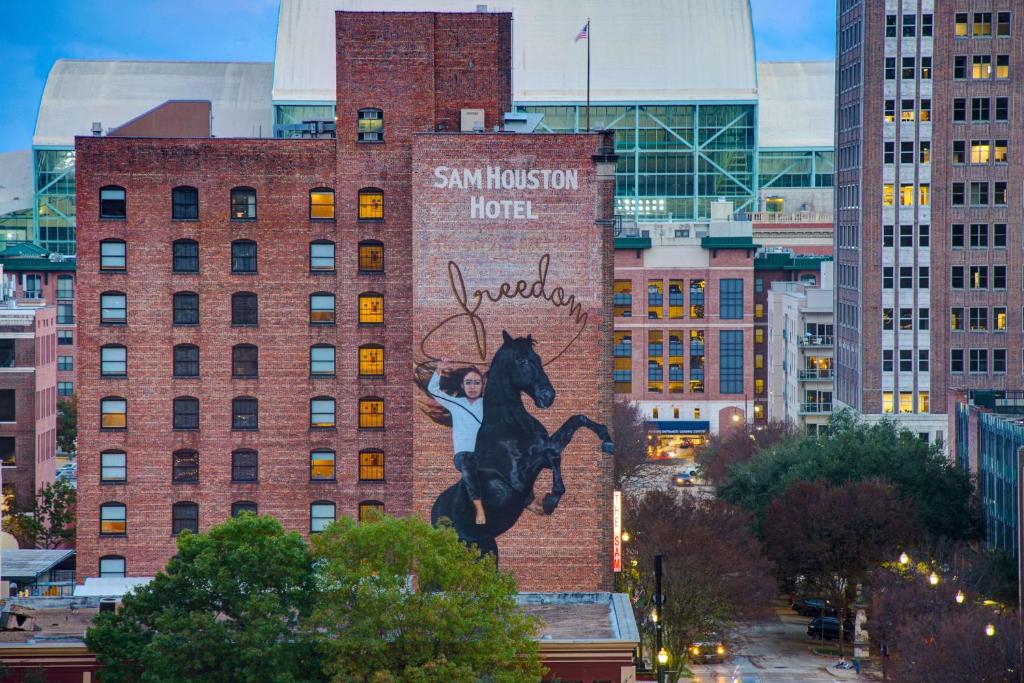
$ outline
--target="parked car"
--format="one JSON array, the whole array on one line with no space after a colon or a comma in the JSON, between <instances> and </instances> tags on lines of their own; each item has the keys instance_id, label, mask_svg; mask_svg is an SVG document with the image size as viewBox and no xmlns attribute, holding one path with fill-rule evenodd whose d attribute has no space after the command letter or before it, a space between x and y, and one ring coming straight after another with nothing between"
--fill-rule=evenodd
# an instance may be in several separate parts
<instances>
[{"instance_id":1,"label":"parked car","mask_svg":"<svg viewBox=\"0 0 1024 683\"><path fill-rule=\"evenodd\" d=\"M672 476L672 483L678 487L688 487L694 485L693 476L692 472L688 471L679 471Z\"/></svg>"},{"instance_id":2,"label":"parked car","mask_svg":"<svg viewBox=\"0 0 1024 683\"><path fill-rule=\"evenodd\" d=\"M727 657L727 649L721 638L713 635L710 635L701 640L691 643L688 649L691 662L700 664L721 663L725 661Z\"/></svg>"},{"instance_id":3,"label":"parked car","mask_svg":"<svg viewBox=\"0 0 1024 683\"><path fill-rule=\"evenodd\" d=\"M792 605L792 609L799 614L803 616L836 616L837 611L834 605L829 601L823 598L812 597L795 600Z\"/></svg>"},{"instance_id":4,"label":"parked car","mask_svg":"<svg viewBox=\"0 0 1024 683\"><path fill-rule=\"evenodd\" d=\"M807 635L816 639L833 640L838 640L840 633L839 619L835 617L816 617L808 624L807 631ZM843 631L843 638L845 641L852 642L854 634L854 626L852 622L848 621L844 624Z\"/></svg>"}]
</instances>

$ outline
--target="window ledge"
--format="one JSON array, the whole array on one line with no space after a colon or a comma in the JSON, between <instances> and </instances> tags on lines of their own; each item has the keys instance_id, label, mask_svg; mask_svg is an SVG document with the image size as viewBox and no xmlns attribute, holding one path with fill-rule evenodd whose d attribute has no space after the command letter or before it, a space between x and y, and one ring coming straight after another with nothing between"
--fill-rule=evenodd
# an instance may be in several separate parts
<instances>
[{"instance_id":1,"label":"window ledge","mask_svg":"<svg viewBox=\"0 0 1024 683\"><path fill-rule=\"evenodd\" d=\"M172 481L172 486L196 486L200 483L198 480L194 481Z\"/></svg>"},{"instance_id":2,"label":"window ledge","mask_svg":"<svg viewBox=\"0 0 1024 683\"><path fill-rule=\"evenodd\" d=\"M312 327L335 327L337 326L335 322L329 322L331 323L323 322L312 322L312 321L308 324Z\"/></svg>"},{"instance_id":3,"label":"window ledge","mask_svg":"<svg viewBox=\"0 0 1024 683\"><path fill-rule=\"evenodd\" d=\"M128 480L102 480L101 478L100 483L101 486L128 485Z\"/></svg>"},{"instance_id":4,"label":"window ledge","mask_svg":"<svg viewBox=\"0 0 1024 683\"><path fill-rule=\"evenodd\" d=\"M101 268L97 271L101 274L105 274L109 275L116 274L127 274L127 268L119 268L121 269L113 268Z\"/></svg>"},{"instance_id":5,"label":"window ledge","mask_svg":"<svg viewBox=\"0 0 1024 683\"><path fill-rule=\"evenodd\" d=\"M172 275L199 275L201 271L195 270L197 271L187 271L173 270L172 268Z\"/></svg>"},{"instance_id":6,"label":"window ledge","mask_svg":"<svg viewBox=\"0 0 1024 683\"><path fill-rule=\"evenodd\" d=\"M200 430L198 427L194 428L188 428L172 427L172 431L178 433L199 432Z\"/></svg>"},{"instance_id":7,"label":"window ledge","mask_svg":"<svg viewBox=\"0 0 1024 683\"><path fill-rule=\"evenodd\" d=\"M384 144L387 142L383 139L377 140L361 140L357 139L357 144L378 145Z\"/></svg>"},{"instance_id":8,"label":"window ledge","mask_svg":"<svg viewBox=\"0 0 1024 683\"><path fill-rule=\"evenodd\" d=\"M238 271L232 270L230 274L233 275L240 275L251 276L258 275L258 271Z\"/></svg>"},{"instance_id":9,"label":"window ledge","mask_svg":"<svg viewBox=\"0 0 1024 683\"><path fill-rule=\"evenodd\" d=\"M238 480L232 479L230 482L231 485L240 486L250 486L259 485L259 479L251 480Z\"/></svg>"},{"instance_id":10,"label":"window ledge","mask_svg":"<svg viewBox=\"0 0 1024 683\"><path fill-rule=\"evenodd\" d=\"M260 325L257 323L232 323L231 326L233 328L256 328Z\"/></svg>"},{"instance_id":11,"label":"window ledge","mask_svg":"<svg viewBox=\"0 0 1024 683\"><path fill-rule=\"evenodd\" d=\"M98 536L105 538L126 538L128 533L106 533L100 532Z\"/></svg>"},{"instance_id":12,"label":"window ledge","mask_svg":"<svg viewBox=\"0 0 1024 683\"><path fill-rule=\"evenodd\" d=\"M361 432L384 432L386 427L360 427L356 428Z\"/></svg>"},{"instance_id":13,"label":"window ledge","mask_svg":"<svg viewBox=\"0 0 1024 683\"><path fill-rule=\"evenodd\" d=\"M256 432L260 431L258 427L236 427L232 426L231 431L234 432Z\"/></svg>"},{"instance_id":14,"label":"window ledge","mask_svg":"<svg viewBox=\"0 0 1024 683\"><path fill-rule=\"evenodd\" d=\"M232 375L230 379L247 380L255 380L260 377L257 375Z\"/></svg>"},{"instance_id":15,"label":"window ledge","mask_svg":"<svg viewBox=\"0 0 1024 683\"><path fill-rule=\"evenodd\" d=\"M337 426L327 427L314 427L312 426L308 428L308 432L337 432Z\"/></svg>"},{"instance_id":16,"label":"window ledge","mask_svg":"<svg viewBox=\"0 0 1024 683\"><path fill-rule=\"evenodd\" d=\"M386 323L380 322L359 322L358 325L360 327L384 327Z\"/></svg>"},{"instance_id":17,"label":"window ledge","mask_svg":"<svg viewBox=\"0 0 1024 683\"><path fill-rule=\"evenodd\" d=\"M171 220L175 223L196 223L200 222L201 218L178 218L172 216Z\"/></svg>"},{"instance_id":18,"label":"window ledge","mask_svg":"<svg viewBox=\"0 0 1024 683\"><path fill-rule=\"evenodd\" d=\"M310 373L310 379L333 379L337 377L336 373L326 374L318 374Z\"/></svg>"},{"instance_id":19,"label":"window ledge","mask_svg":"<svg viewBox=\"0 0 1024 683\"><path fill-rule=\"evenodd\" d=\"M201 323L176 323L172 322L172 327L178 327L193 328L198 327Z\"/></svg>"},{"instance_id":20,"label":"window ledge","mask_svg":"<svg viewBox=\"0 0 1024 683\"><path fill-rule=\"evenodd\" d=\"M385 275L385 271L383 269L379 270L371 270L357 269L357 275Z\"/></svg>"},{"instance_id":21,"label":"window ledge","mask_svg":"<svg viewBox=\"0 0 1024 683\"><path fill-rule=\"evenodd\" d=\"M100 379L124 379L128 377L127 374L106 374L100 373ZM62 372L71 372L66 370Z\"/></svg>"},{"instance_id":22,"label":"window ledge","mask_svg":"<svg viewBox=\"0 0 1024 683\"><path fill-rule=\"evenodd\" d=\"M337 484L337 478L332 478L330 479L310 479L309 482L311 484Z\"/></svg>"},{"instance_id":23,"label":"window ledge","mask_svg":"<svg viewBox=\"0 0 1024 683\"><path fill-rule=\"evenodd\" d=\"M181 379L188 380L199 379L200 375L190 375L186 376L180 375L172 375L172 379L177 380L183 380Z\"/></svg>"},{"instance_id":24,"label":"window ledge","mask_svg":"<svg viewBox=\"0 0 1024 683\"><path fill-rule=\"evenodd\" d=\"M385 218L357 218L357 223L367 223L365 224L381 223L385 222Z\"/></svg>"},{"instance_id":25,"label":"window ledge","mask_svg":"<svg viewBox=\"0 0 1024 683\"><path fill-rule=\"evenodd\" d=\"M310 216L309 221L316 223L337 223L337 217L331 218L317 218Z\"/></svg>"},{"instance_id":26,"label":"window ledge","mask_svg":"<svg viewBox=\"0 0 1024 683\"><path fill-rule=\"evenodd\" d=\"M258 219L256 217L252 217L242 218L231 217L230 220L233 223L249 223L254 222Z\"/></svg>"},{"instance_id":27,"label":"window ledge","mask_svg":"<svg viewBox=\"0 0 1024 683\"><path fill-rule=\"evenodd\" d=\"M98 430L101 432L117 433L120 432L127 432L127 428L106 428L102 427Z\"/></svg>"},{"instance_id":28,"label":"window ledge","mask_svg":"<svg viewBox=\"0 0 1024 683\"><path fill-rule=\"evenodd\" d=\"M311 275L324 275L333 276L337 273L336 269L326 270L328 269L310 269L309 271Z\"/></svg>"},{"instance_id":29,"label":"window ledge","mask_svg":"<svg viewBox=\"0 0 1024 683\"><path fill-rule=\"evenodd\" d=\"M100 215L98 220L105 221L111 221L124 222L127 220L126 216L122 217L114 216L106 216Z\"/></svg>"},{"instance_id":30,"label":"window ledge","mask_svg":"<svg viewBox=\"0 0 1024 683\"><path fill-rule=\"evenodd\" d=\"M100 324L101 327L126 327L128 323L124 322L107 322L101 321Z\"/></svg>"},{"instance_id":31,"label":"window ledge","mask_svg":"<svg viewBox=\"0 0 1024 683\"><path fill-rule=\"evenodd\" d=\"M356 484L385 484L387 483L386 479L359 479Z\"/></svg>"}]
</instances>

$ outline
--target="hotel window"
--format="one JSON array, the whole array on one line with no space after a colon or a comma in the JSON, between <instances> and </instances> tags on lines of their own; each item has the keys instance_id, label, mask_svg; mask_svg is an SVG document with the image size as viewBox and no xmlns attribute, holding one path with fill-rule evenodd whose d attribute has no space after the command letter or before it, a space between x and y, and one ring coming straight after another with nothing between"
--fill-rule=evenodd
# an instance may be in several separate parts
<instances>
[{"instance_id":1,"label":"hotel window","mask_svg":"<svg viewBox=\"0 0 1024 683\"><path fill-rule=\"evenodd\" d=\"M122 240L104 240L100 242L100 271L120 271L126 269L126 243Z\"/></svg>"},{"instance_id":2,"label":"hotel window","mask_svg":"<svg viewBox=\"0 0 1024 683\"><path fill-rule=\"evenodd\" d=\"M250 431L258 429L258 400L253 397L243 396L232 398L232 418L231 429L235 431Z\"/></svg>"},{"instance_id":3,"label":"hotel window","mask_svg":"<svg viewBox=\"0 0 1024 683\"><path fill-rule=\"evenodd\" d=\"M971 206L989 206L989 182L970 182L970 202Z\"/></svg>"},{"instance_id":4,"label":"hotel window","mask_svg":"<svg viewBox=\"0 0 1024 683\"><path fill-rule=\"evenodd\" d=\"M174 346L173 353L173 377L199 377L199 349L196 345L182 344Z\"/></svg>"},{"instance_id":5,"label":"hotel window","mask_svg":"<svg viewBox=\"0 0 1024 683\"><path fill-rule=\"evenodd\" d=\"M173 399L172 424L173 429L178 430L199 430L199 400L193 397L178 397Z\"/></svg>"},{"instance_id":6,"label":"hotel window","mask_svg":"<svg viewBox=\"0 0 1024 683\"><path fill-rule=\"evenodd\" d=\"M913 206L914 202L914 188L913 184L901 184L900 189L900 206Z\"/></svg>"},{"instance_id":7,"label":"hotel window","mask_svg":"<svg viewBox=\"0 0 1024 683\"><path fill-rule=\"evenodd\" d=\"M902 37L914 37L916 34L916 15L912 14L904 14L902 18Z\"/></svg>"},{"instance_id":8,"label":"hotel window","mask_svg":"<svg viewBox=\"0 0 1024 683\"><path fill-rule=\"evenodd\" d=\"M233 326L254 326L258 325L258 299L256 294L252 292L237 292L232 294L231 299L231 309L232 319L231 321Z\"/></svg>"},{"instance_id":9,"label":"hotel window","mask_svg":"<svg viewBox=\"0 0 1024 683\"><path fill-rule=\"evenodd\" d=\"M997 14L996 29L996 35L999 37L1005 37L1010 36L1011 32L1010 33L1011 13L1009 12L1000 12Z\"/></svg>"},{"instance_id":10,"label":"hotel window","mask_svg":"<svg viewBox=\"0 0 1024 683\"><path fill-rule=\"evenodd\" d=\"M884 76L885 80L894 80L896 76L896 57L886 57L884 64Z\"/></svg>"},{"instance_id":11,"label":"hotel window","mask_svg":"<svg viewBox=\"0 0 1024 683\"><path fill-rule=\"evenodd\" d=\"M126 323L126 295L122 292L103 292L100 298L101 314L100 319L101 323L106 324L122 325Z\"/></svg>"},{"instance_id":12,"label":"hotel window","mask_svg":"<svg viewBox=\"0 0 1024 683\"><path fill-rule=\"evenodd\" d=\"M954 122L962 122L966 121L966 98L955 98L953 101L953 113L952 118Z\"/></svg>"},{"instance_id":13,"label":"hotel window","mask_svg":"<svg viewBox=\"0 0 1024 683\"><path fill-rule=\"evenodd\" d=\"M258 507L256 503L251 501L237 501L232 504L231 509L231 517L236 518L245 513L250 513L254 515L258 515Z\"/></svg>"},{"instance_id":14,"label":"hotel window","mask_svg":"<svg viewBox=\"0 0 1024 683\"><path fill-rule=\"evenodd\" d=\"M951 160L953 164L965 164L967 159L966 150L966 141L962 140L954 140L952 143L952 153Z\"/></svg>"},{"instance_id":15,"label":"hotel window","mask_svg":"<svg viewBox=\"0 0 1024 683\"><path fill-rule=\"evenodd\" d=\"M969 266L969 289L988 289L988 266Z\"/></svg>"},{"instance_id":16,"label":"hotel window","mask_svg":"<svg viewBox=\"0 0 1024 683\"><path fill-rule=\"evenodd\" d=\"M969 349L969 371L972 373L988 373L988 353L986 349Z\"/></svg>"},{"instance_id":17,"label":"hotel window","mask_svg":"<svg viewBox=\"0 0 1024 683\"><path fill-rule=\"evenodd\" d=\"M1009 97L995 97L995 121L1008 121Z\"/></svg>"},{"instance_id":18,"label":"hotel window","mask_svg":"<svg viewBox=\"0 0 1024 683\"><path fill-rule=\"evenodd\" d=\"M920 63L920 76L922 80L930 80L932 77L932 57L922 57Z\"/></svg>"},{"instance_id":19,"label":"hotel window","mask_svg":"<svg viewBox=\"0 0 1024 683\"><path fill-rule=\"evenodd\" d=\"M885 36L893 38L897 37L897 18L895 14L888 14L885 18Z\"/></svg>"},{"instance_id":20,"label":"hotel window","mask_svg":"<svg viewBox=\"0 0 1024 683\"><path fill-rule=\"evenodd\" d=\"M126 534L126 506L121 503L105 503L100 505L100 535L122 535Z\"/></svg>"},{"instance_id":21,"label":"hotel window","mask_svg":"<svg viewBox=\"0 0 1024 683\"><path fill-rule=\"evenodd\" d=\"M256 190L250 187L236 187L230 191L231 211L231 220L255 220L257 216L257 199Z\"/></svg>"},{"instance_id":22,"label":"hotel window","mask_svg":"<svg viewBox=\"0 0 1024 683\"><path fill-rule=\"evenodd\" d=\"M953 74L954 78L959 80L967 78L967 56L963 55L956 55L954 58L954 65Z\"/></svg>"},{"instance_id":23,"label":"hotel window","mask_svg":"<svg viewBox=\"0 0 1024 683\"><path fill-rule=\"evenodd\" d=\"M1007 183L1004 181L994 181L993 202L993 206L1007 206Z\"/></svg>"},{"instance_id":24,"label":"hotel window","mask_svg":"<svg viewBox=\"0 0 1024 683\"><path fill-rule=\"evenodd\" d=\"M990 144L988 140L971 140L971 163L975 164L988 163L990 160Z\"/></svg>"},{"instance_id":25,"label":"hotel window","mask_svg":"<svg viewBox=\"0 0 1024 683\"><path fill-rule=\"evenodd\" d=\"M1006 349L993 349L992 368L993 373L1005 374L1007 369L1006 366Z\"/></svg>"},{"instance_id":26,"label":"hotel window","mask_svg":"<svg viewBox=\"0 0 1024 683\"><path fill-rule=\"evenodd\" d=\"M358 424L360 429L384 429L384 403L383 399L376 397L365 397L359 399L358 407L359 411Z\"/></svg>"},{"instance_id":27,"label":"hotel window","mask_svg":"<svg viewBox=\"0 0 1024 683\"><path fill-rule=\"evenodd\" d=\"M899 310L899 328L903 331L909 331L913 330L913 309L901 307Z\"/></svg>"},{"instance_id":28,"label":"hotel window","mask_svg":"<svg viewBox=\"0 0 1024 683\"><path fill-rule=\"evenodd\" d=\"M384 271L384 248L383 243L376 241L364 241L359 243L358 248L358 270L362 273L378 273Z\"/></svg>"},{"instance_id":29,"label":"hotel window","mask_svg":"<svg viewBox=\"0 0 1024 683\"><path fill-rule=\"evenodd\" d=\"M952 349L950 352L950 372L959 374L964 372L964 354L962 349Z\"/></svg>"},{"instance_id":30,"label":"hotel window","mask_svg":"<svg viewBox=\"0 0 1024 683\"><path fill-rule=\"evenodd\" d=\"M721 319L743 319L743 279L722 279L719 281L720 287L720 300L719 302Z\"/></svg>"},{"instance_id":31,"label":"hotel window","mask_svg":"<svg viewBox=\"0 0 1024 683\"><path fill-rule=\"evenodd\" d=\"M335 196L334 191L328 188L317 188L310 191L309 198L309 218L313 220L333 220L335 217Z\"/></svg>"},{"instance_id":32,"label":"hotel window","mask_svg":"<svg viewBox=\"0 0 1024 683\"><path fill-rule=\"evenodd\" d=\"M985 307L971 307L969 310L969 327L970 331L988 331L988 309Z\"/></svg>"},{"instance_id":33,"label":"hotel window","mask_svg":"<svg viewBox=\"0 0 1024 683\"><path fill-rule=\"evenodd\" d=\"M310 374L313 376L335 376L335 347L330 345L315 345L310 348Z\"/></svg>"},{"instance_id":34,"label":"hotel window","mask_svg":"<svg viewBox=\"0 0 1024 683\"><path fill-rule=\"evenodd\" d=\"M190 502L175 503L172 507L172 535L177 535L184 531L195 533L199 533L199 508L198 504Z\"/></svg>"},{"instance_id":35,"label":"hotel window","mask_svg":"<svg viewBox=\"0 0 1024 683\"><path fill-rule=\"evenodd\" d=\"M172 321L173 325L197 325L199 322L199 295L194 292L178 292L173 295L172 306Z\"/></svg>"},{"instance_id":36,"label":"hotel window","mask_svg":"<svg viewBox=\"0 0 1024 683\"><path fill-rule=\"evenodd\" d=\"M966 187L964 182L953 182L951 188L951 204L954 206L964 206L966 201Z\"/></svg>"},{"instance_id":37,"label":"hotel window","mask_svg":"<svg viewBox=\"0 0 1024 683\"><path fill-rule=\"evenodd\" d=\"M383 451L377 450L363 450L359 452L359 481L384 481L385 477L385 456Z\"/></svg>"},{"instance_id":38,"label":"hotel window","mask_svg":"<svg viewBox=\"0 0 1024 683\"><path fill-rule=\"evenodd\" d=\"M743 332L738 330L721 330L720 335L720 347L719 351L720 393L727 394L738 394L744 392L743 343Z\"/></svg>"},{"instance_id":39,"label":"hotel window","mask_svg":"<svg viewBox=\"0 0 1024 683\"><path fill-rule=\"evenodd\" d=\"M376 188L364 188L358 191L358 218L361 220L379 220L383 219L383 191Z\"/></svg>"},{"instance_id":40,"label":"hotel window","mask_svg":"<svg viewBox=\"0 0 1024 683\"><path fill-rule=\"evenodd\" d=\"M901 349L899 352L899 372L913 372L913 354L912 350L905 350Z\"/></svg>"},{"instance_id":41,"label":"hotel window","mask_svg":"<svg viewBox=\"0 0 1024 683\"><path fill-rule=\"evenodd\" d=\"M383 113L381 109L371 108L365 108L358 111L358 117L357 140L360 142L383 142Z\"/></svg>"},{"instance_id":42,"label":"hotel window","mask_svg":"<svg viewBox=\"0 0 1024 683\"><path fill-rule=\"evenodd\" d=\"M324 531L328 525L335 521L335 503L328 501L318 501L310 504L310 533L318 533Z\"/></svg>"},{"instance_id":43,"label":"hotel window","mask_svg":"<svg viewBox=\"0 0 1024 683\"><path fill-rule=\"evenodd\" d=\"M895 100L888 99L884 101L884 121L889 122L895 122Z\"/></svg>"},{"instance_id":44,"label":"hotel window","mask_svg":"<svg viewBox=\"0 0 1024 683\"><path fill-rule=\"evenodd\" d=\"M913 392L899 392L899 399L900 403L899 408L900 413L913 413Z\"/></svg>"},{"instance_id":45,"label":"hotel window","mask_svg":"<svg viewBox=\"0 0 1024 683\"><path fill-rule=\"evenodd\" d=\"M950 309L950 329L954 331L960 331L964 329L964 309L961 307L955 307Z\"/></svg>"},{"instance_id":46,"label":"hotel window","mask_svg":"<svg viewBox=\"0 0 1024 683\"><path fill-rule=\"evenodd\" d=\"M100 189L100 219L105 219L122 220L126 218L126 193L124 188L117 186L107 186Z\"/></svg>"},{"instance_id":47,"label":"hotel window","mask_svg":"<svg viewBox=\"0 0 1024 683\"><path fill-rule=\"evenodd\" d=\"M199 483L199 455L197 451L193 450L180 450L172 453L172 483Z\"/></svg>"},{"instance_id":48,"label":"hotel window","mask_svg":"<svg viewBox=\"0 0 1024 683\"><path fill-rule=\"evenodd\" d=\"M258 347L250 344L239 344L232 347L232 376L240 378L253 377L258 376Z\"/></svg>"},{"instance_id":49,"label":"hotel window","mask_svg":"<svg viewBox=\"0 0 1024 683\"><path fill-rule=\"evenodd\" d=\"M384 514L385 507L383 502L376 501L361 501L358 506L358 522L371 522L376 520Z\"/></svg>"},{"instance_id":50,"label":"hotel window","mask_svg":"<svg viewBox=\"0 0 1024 683\"><path fill-rule=\"evenodd\" d=\"M199 273L199 247L198 242L191 240L176 240L173 244L173 262L172 266L173 272L182 273Z\"/></svg>"},{"instance_id":51,"label":"hotel window","mask_svg":"<svg viewBox=\"0 0 1024 683\"><path fill-rule=\"evenodd\" d=\"M101 453L101 463L100 476L101 482L125 482L127 470L126 463L126 453L122 451L106 451Z\"/></svg>"},{"instance_id":52,"label":"hotel window","mask_svg":"<svg viewBox=\"0 0 1024 683\"><path fill-rule=\"evenodd\" d=\"M705 297L706 281L703 279L694 279L690 281L690 306L689 317L692 319L703 319L705 312Z\"/></svg>"},{"instance_id":53,"label":"hotel window","mask_svg":"<svg viewBox=\"0 0 1024 683\"><path fill-rule=\"evenodd\" d=\"M172 189L172 219L177 220L198 220L198 191L195 187L182 186Z\"/></svg>"},{"instance_id":54,"label":"hotel window","mask_svg":"<svg viewBox=\"0 0 1024 683\"><path fill-rule=\"evenodd\" d=\"M882 368L883 372L892 372L894 368L893 349L883 349L882 354Z\"/></svg>"},{"instance_id":55,"label":"hotel window","mask_svg":"<svg viewBox=\"0 0 1024 683\"><path fill-rule=\"evenodd\" d=\"M384 376L384 348L379 345L371 345L360 346L358 350L359 366L359 376Z\"/></svg>"},{"instance_id":56,"label":"hotel window","mask_svg":"<svg viewBox=\"0 0 1024 683\"><path fill-rule=\"evenodd\" d=\"M926 266L921 266L918 270L918 285L919 289L929 289L930 279L930 268Z\"/></svg>"},{"instance_id":57,"label":"hotel window","mask_svg":"<svg viewBox=\"0 0 1024 683\"><path fill-rule=\"evenodd\" d=\"M310 455L310 479L314 481L318 480L323 481L333 480L336 478L335 469L335 462L336 460L334 451L328 450L313 450Z\"/></svg>"},{"instance_id":58,"label":"hotel window","mask_svg":"<svg viewBox=\"0 0 1024 683\"><path fill-rule=\"evenodd\" d=\"M336 422L335 401L332 397L321 396L310 400L310 426L313 428L336 428Z\"/></svg>"},{"instance_id":59,"label":"hotel window","mask_svg":"<svg viewBox=\"0 0 1024 683\"><path fill-rule=\"evenodd\" d=\"M101 429L106 430L122 430L126 429L126 399L119 397L106 397L101 400Z\"/></svg>"},{"instance_id":60,"label":"hotel window","mask_svg":"<svg viewBox=\"0 0 1024 683\"><path fill-rule=\"evenodd\" d=\"M328 241L315 241L310 243L309 251L310 259L310 270L313 272L335 272L335 243Z\"/></svg>"},{"instance_id":61,"label":"hotel window","mask_svg":"<svg viewBox=\"0 0 1024 683\"><path fill-rule=\"evenodd\" d=\"M315 324L335 324L335 298L333 294L323 292L310 294L310 323Z\"/></svg>"},{"instance_id":62,"label":"hotel window","mask_svg":"<svg viewBox=\"0 0 1024 683\"><path fill-rule=\"evenodd\" d=\"M913 57L903 57L901 64L901 77L905 80L912 80L915 78L916 64L916 59ZM913 100L909 100L909 108L907 105L908 100L903 100L904 109L908 109L913 110Z\"/></svg>"},{"instance_id":63,"label":"hotel window","mask_svg":"<svg viewBox=\"0 0 1024 683\"><path fill-rule=\"evenodd\" d=\"M895 198L894 185L890 183L883 184L883 206L895 206Z\"/></svg>"},{"instance_id":64,"label":"hotel window","mask_svg":"<svg viewBox=\"0 0 1024 683\"><path fill-rule=\"evenodd\" d=\"M998 223L993 225L993 247L998 248L1007 248L1007 224Z\"/></svg>"},{"instance_id":65,"label":"hotel window","mask_svg":"<svg viewBox=\"0 0 1024 683\"><path fill-rule=\"evenodd\" d=\"M973 29L972 34L976 37L992 35L992 14L989 12L981 12L973 14Z\"/></svg>"},{"instance_id":66,"label":"hotel window","mask_svg":"<svg viewBox=\"0 0 1024 683\"><path fill-rule=\"evenodd\" d=\"M257 273L257 246L256 242L249 240L236 240L231 243L231 273Z\"/></svg>"},{"instance_id":67,"label":"hotel window","mask_svg":"<svg viewBox=\"0 0 1024 683\"><path fill-rule=\"evenodd\" d=\"M970 244L971 248L988 248L988 224L970 224Z\"/></svg>"},{"instance_id":68,"label":"hotel window","mask_svg":"<svg viewBox=\"0 0 1024 683\"><path fill-rule=\"evenodd\" d=\"M237 482L254 482L258 481L258 455L257 451L250 449L240 449L232 452L232 481Z\"/></svg>"},{"instance_id":69,"label":"hotel window","mask_svg":"<svg viewBox=\"0 0 1024 683\"><path fill-rule=\"evenodd\" d=\"M889 414L893 413L893 392L886 391L888 392L883 392L883 398L882 413Z\"/></svg>"},{"instance_id":70,"label":"hotel window","mask_svg":"<svg viewBox=\"0 0 1024 683\"><path fill-rule=\"evenodd\" d=\"M918 356L918 369L923 372L927 372L929 369L929 350L925 349L920 349Z\"/></svg>"},{"instance_id":71,"label":"hotel window","mask_svg":"<svg viewBox=\"0 0 1024 683\"><path fill-rule=\"evenodd\" d=\"M996 55L996 64L995 77L998 79L1008 79L1009 75L1010 59L1009 55Z\"/></svg>"},{"instance_id":72,"label":"hotel window","mask_svg":"<svg viewBox=\"0 0 1024 683\"><path fill-rule=\"evenodd\" d=\"M126 575L126 562L124 556L111 555L100 557L98 574L100 578L124 578Z\"/></svg>"},{"instance_id":73,"label":"hotel window","mask_svg":"<svg viewBox=\"0 0 1024 683\"><path fill-rule=\"evenodd\" d=\"M990 55L973 55L972 62L971 78L976 80L983 79L990 79L992 76L992 59Z\"/></svg>"},{"instance_id":74,"label":"hotel window","mask_svg":"<svg viewBox=\"0 0 1024 683\"><path fill-rule=\"evenodd\" d=\"M890 247L890 248L894 246L894 225L883 225L883 247Z\"/></svg>"},{"instance_id":75,"label":"hotel window","mask_svg":"<svg viewBox=\"0 0 1024 683\"><path fill-rule=\"evenodd\" d=\"M931 98L921 98L920 103L919 120L923 122L927 122L931 120Z\"/></svg>"},{"instance_id":76,"label":"hotel window","mask_svg":"<svg viewBox=\"0 0 1024 683\"><path fill-rule=\"evenodd\" d=\"M384 300L383 295L377 293L367 292L359 295L358 300L358 306L359 324L366 325L382 325L384 322Z\"/></svg>"},{"instance_id":77,"label":"hotel window","mask_svg":"<svg viewBox=\"0 0 1024 683\"><path fill-rule=\"evenodd\" d=\"M127 348L122 345L106 345L101 348L100 361L101 359L101 376L108 377L122 377L126 375Z\"/></svg>"},{"instance_id":78,"label":"hotel window","mask_svg":"<svg viewBox=\"0 0 1024 683\"><path fill-rule=\"evenodd\" d=\"M993 327L995 331L1005 332L1007 328L1007 311L1006 307L993 307Z\"/></svg>"},{"instance_id":79,"label":"hotel window","mask_svg":"<svg viewBox=\"0 0 1024 683\"><path fill-rule=\"evenodd\" d=\"M899 285L901 289L911 289L913 286L913 267L899 267Z\"/></svg>"},{"instance_id":80,"label":"hotel window","mask_svg":"<svg viewBox=\"0 0 1024 683\"><path fill-rule=\"evenodd\" d=\"M993 153L993 159L995 163L1007 163L1008 159L1007 153L1008 145L1008 141L1004 139L997 139L994 144Z\"/></svg>"}]
</instances>

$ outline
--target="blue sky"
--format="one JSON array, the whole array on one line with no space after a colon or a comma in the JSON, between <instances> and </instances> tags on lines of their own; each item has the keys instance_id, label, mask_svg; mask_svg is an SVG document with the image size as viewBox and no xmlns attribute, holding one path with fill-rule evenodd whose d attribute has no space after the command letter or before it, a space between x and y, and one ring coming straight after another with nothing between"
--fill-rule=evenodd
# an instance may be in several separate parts
<instances>
[{"instance_id":1,"label":"blue sky","mask_svg":"<svg viewBox=\"0 0 1024 683\"><path fill-rule=\"evenodd\" d=\"M30 148L38 105L49 69L57 58L94 59L269 61L273 59L278 0L38 0L31 2L0 0L0 17L4 62L0 90L5 106L0 109L0 152ZM830 0L751 0L758 60L832 59L834 48L835 3Z\"/></svg>"}]
</instances>

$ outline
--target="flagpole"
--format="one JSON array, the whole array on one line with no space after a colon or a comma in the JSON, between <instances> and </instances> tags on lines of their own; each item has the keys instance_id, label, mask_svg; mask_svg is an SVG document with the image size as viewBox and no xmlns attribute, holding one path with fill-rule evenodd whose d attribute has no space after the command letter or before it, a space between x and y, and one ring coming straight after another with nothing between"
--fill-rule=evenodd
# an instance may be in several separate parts
<instances>
[{"instance_id":1,"label":"flagpole","mask_svg":"<svg viewBox=\"0 0 1024 683\"><path fill-rule=\"evenodd\" d=\"M590 74L591 70L590 47L591 42L590 27L590 19L588 16L587 25L587 95L586 94L587 100L586 129L588 133L590 130Z\"/></svg>"}]
</instances>

